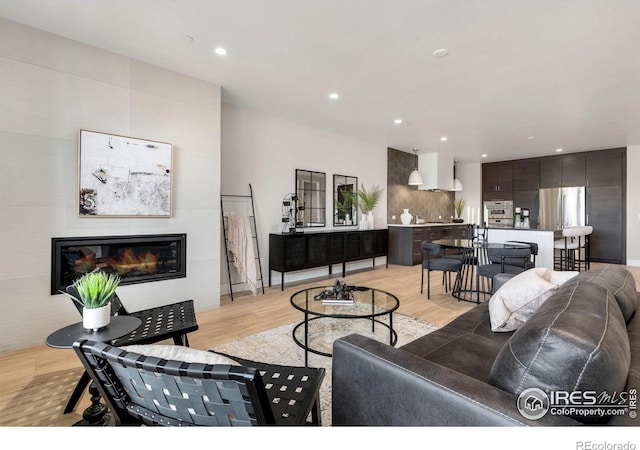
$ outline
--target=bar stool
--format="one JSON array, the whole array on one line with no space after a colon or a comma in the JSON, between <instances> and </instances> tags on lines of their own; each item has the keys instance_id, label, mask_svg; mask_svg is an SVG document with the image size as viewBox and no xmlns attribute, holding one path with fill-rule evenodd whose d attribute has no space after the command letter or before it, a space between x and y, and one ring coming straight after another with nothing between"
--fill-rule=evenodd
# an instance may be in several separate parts
<instances>
[{"instance_id":1,"label":"bar stool","mask_svg":"<svg viewBox=\"0 0 640 450\"><path fill-rule=\"evenodd\" d=\"M562 232L563 239L559 239L554 242L554 251L556 255L554 258L554 267L556 270L569 271L581 271L582 264L581 253L583 248L586 255L585 241L586 236L592 233L592 227L578 226L564 228Z\"/></svg>"},{"instance_id":2,"label":"bar stool","mask_svg":"<svg viewBox=\"0 0 640 450\"><path fill-rule=\"evenodd\" d=\"M593 227L589 225L584 227L584 233L583 238L580 249L578 251L578 271L580 271L583 267L585 271L590 269L590 237L593 232Z\"/></svg>"}]
</instances>

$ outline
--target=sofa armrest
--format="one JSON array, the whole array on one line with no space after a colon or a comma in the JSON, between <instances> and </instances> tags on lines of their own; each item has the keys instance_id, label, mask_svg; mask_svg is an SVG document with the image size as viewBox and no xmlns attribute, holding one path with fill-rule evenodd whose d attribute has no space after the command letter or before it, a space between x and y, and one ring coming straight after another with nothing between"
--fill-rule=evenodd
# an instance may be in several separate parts
<instances>
[{"instance_id":1,"label":"sofa armrest","mask_svg":"<svg viewBox=\"0 0 640 450\"><path fill-rule=\"evenodd\" d=\"M527 420L517 410L516 397L490 385L396 348L361 335L353 334L334 341L332 371L332 425L357 426L499 426L546 425L580 425L580 423L566 418L547 415L538 421Z\"/></svg>"}]
</instances>

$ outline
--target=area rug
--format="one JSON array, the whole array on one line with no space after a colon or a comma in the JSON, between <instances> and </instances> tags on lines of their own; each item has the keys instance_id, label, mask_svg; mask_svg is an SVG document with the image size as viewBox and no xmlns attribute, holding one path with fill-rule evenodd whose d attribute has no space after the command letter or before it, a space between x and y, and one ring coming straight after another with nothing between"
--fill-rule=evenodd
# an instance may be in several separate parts
<instances>
[{"instance_id":1,"label":"area rug","mask_svg":"<svg viewBox=\"0 0 640 450\"><path fill-rule=\"evenodd\" d=\"M297 322L295 322L260 333L223 344L210 349L211 351L223 353L251 360L280 365L304 366L304 350L293 341L292 333ZM396 313L393 317L393 326L398 335L396 347L401 346L433 331L437 330L440 326L418 319ZM309 352L309 367L322 367L326 369L326 374L320 390L322 426L331 426L331 358ZM332 322L332 333L337 333L336 327L343 328L344 335L354 332L369 334L362 329L358 330L353 320L338 320ZM320 334L323 330L317 329L312 331ZM381 335L371 337L381 340Z\"/></svg>"}]
</instances>

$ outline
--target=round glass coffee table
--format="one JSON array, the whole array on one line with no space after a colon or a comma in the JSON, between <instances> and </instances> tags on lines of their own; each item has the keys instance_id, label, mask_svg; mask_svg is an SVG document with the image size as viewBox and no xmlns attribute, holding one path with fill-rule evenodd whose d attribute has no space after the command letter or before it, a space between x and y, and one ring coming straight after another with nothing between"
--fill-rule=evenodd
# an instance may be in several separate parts
<instances>
[{"instance_id":1,"label":"round glass coffee table","mask_svg":"<svg viewBox=\"0 0 640 450\"><path fill-rule=\"evenodd\" d=\"M397 334L393 327L393 312L399 308L399 299L392 294L381 290L365 287L347 286L353 294L353 301L349 302L326 300L315 300L316 296L326 290L331 290L334 286L320 286L304 289L293 294L290 300L292 306L304 313L304 320L295 326L292 334L294 342L305 350L305 366L308 366L308 353L311 352L319 355L331 357L333 342L337 339L353 333L359 333L389 344L393 346L397 340Z\"/></svg>"}]
</instances>

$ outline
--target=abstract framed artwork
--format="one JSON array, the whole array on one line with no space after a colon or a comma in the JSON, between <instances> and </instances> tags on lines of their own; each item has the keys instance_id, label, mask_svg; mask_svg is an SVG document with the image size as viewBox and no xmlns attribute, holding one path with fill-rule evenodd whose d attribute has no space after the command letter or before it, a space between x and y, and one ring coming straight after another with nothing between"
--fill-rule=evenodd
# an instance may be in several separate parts
<instances>
[{"instance_id":1,"label":"abstract framed artwork","mask_svg":"<svg viewBox=\"0 0 640 450\"><path fill-rule=\"evenodd\" d=\"M172 146L173 144L87 130L79 130L79 217L172 217Z\"/></svg>"}]
</instances>

